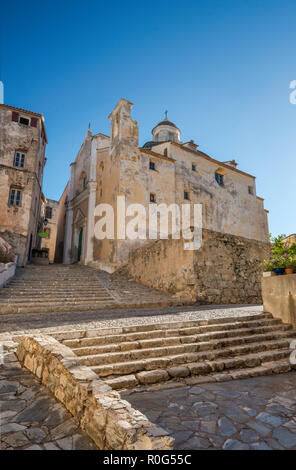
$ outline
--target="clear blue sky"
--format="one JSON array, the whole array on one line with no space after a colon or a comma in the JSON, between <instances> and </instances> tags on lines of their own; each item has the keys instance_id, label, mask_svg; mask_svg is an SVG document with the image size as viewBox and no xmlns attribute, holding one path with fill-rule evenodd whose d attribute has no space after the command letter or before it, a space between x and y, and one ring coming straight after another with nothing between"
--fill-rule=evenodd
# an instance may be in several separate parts
<instances>
[{"instance_id":1,"label":"clear blue sky","mask_svg":"<svg viewBox=\"0 0 296 470\"><path fill-rule=\"evenodd\" d=\"M183 141L193 138L206 153L219 160L237 159L241 169L257 176L257 193L265 199L265 207L270 210L270 232L275 233L296 233L295 207L296 133L296 106L289 103L289 83L296 78L296 0L157 0L142 1L58 0L1 2L1 78L5 87L5 103L44 114L49 140L43 190L48 198L59 199L69 176L69 165L78 152L90 121L93 133L102 132L109 135L110 127L107 117L120 97L124 97L135 104L133 116L139 123L141 144L150 139L152 127L162 118L165 109L169 110L168 117L181 128Z\"/></svg>"}]
</instances>

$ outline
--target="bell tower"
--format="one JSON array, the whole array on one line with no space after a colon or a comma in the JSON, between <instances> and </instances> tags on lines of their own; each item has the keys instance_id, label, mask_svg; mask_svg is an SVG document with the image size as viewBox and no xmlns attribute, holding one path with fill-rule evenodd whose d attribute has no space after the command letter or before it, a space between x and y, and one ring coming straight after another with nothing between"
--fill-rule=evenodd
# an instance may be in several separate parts
<instances>
[{"instance_id":1,"label":"bell tower","mask_svg":"<svg viewBox=\"0 0 296 470\"><path fill-rule=\"evenodd\" d=\"M131 145L137 147L138 145L138 123L131 118L131 110L134 104L124 99L120 99L112 112L109 116L111 123L111 149L121 143Z\"/></svg>"}]
</instances>

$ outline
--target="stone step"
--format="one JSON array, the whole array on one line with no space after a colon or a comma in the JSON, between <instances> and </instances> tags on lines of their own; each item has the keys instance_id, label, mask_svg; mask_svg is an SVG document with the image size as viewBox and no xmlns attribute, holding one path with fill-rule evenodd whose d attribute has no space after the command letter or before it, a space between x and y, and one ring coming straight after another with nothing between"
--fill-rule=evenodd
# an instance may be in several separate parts
<instances>
[{"instance_id":1,"label":"stone step","mask_svg":"<svg viewBox=\"0 0 296 470\"><path fill-rule=\"evenodd\" d=\"M172 321L168 322L140 324L105 328L96 328L84 330L65 330L52 333L51 336L65 344L69 340L91 339L99 337L112 336L118 336L125 335L128 339L132 333L152 333L156 331L161 331L164 336L168 330L179 331L185 328L195 327L223 325L228 324L235 323L239 324L243 322L255 320L263 321L268 320L274 320L272 314L264 312L257 314L249 314L237 317L225 317L191 320ZM279 319L275 321L282 323ZM142 335L138 338L141 339Z\"/></svg>"},{"instance_id":2,"label":"stone step","mask_svg":"<svg viewBox=\"0 0 296 470\"><path fill-rule=\"evenodd\" d=\"M125 343L129 342L133 343L139 340L146 340L173 337L177 335L184 336L189 336L193 334L201 334L211 332L217 332L227 330L238 330L250 327L250 328L274 326L282 324L281 320L269 318L256 319L254 320L252 316L249 320L241 321L234 321L234 319L230 322L216 323L197 326L186 323L187 326L183 326L178 329L174 323L169 324L174 328L167 327L167 329L160 329L161 325L157 325L158 329L154 330L142 331L140 326L138 332L130 331L125 331L124 333L96 336L96 331L93 332L94 336L85 338L67 339L63 340L64 344L73 349L83 347ZM289 325L288 329L292 328Z\"/></svg>"},{"instance_id":3,"label":"stone step","mask_svg":"<svg viewBox=\"0 0 296 470\"><path fill-rule=\"evenodd\" d=\"M30 301L31 297L33 299L41 297L47 299L53 296L58 297L70 296L71 297L77 297L81 295L85 297L97 295L107 294L109 295L108 291L104 289L96 289L98 290L88 291L77 290L69 291L66 290L62 291L48 291L44 292L37 291L33 293L25 292L19 292L16 294L11 293L7 294L3 293L0 296L0 302L7 300L11 301L12 300L25 300L27 297Z\"/></svg>"},{"instance_id":4,"label":"stone step","mask_svg":"<svg viewBox=\"0 0 296 470\"><path fill-rule=\"evenodd\" d=\"M101 282L97 280L92 281L83 279L75 280L63 280L49 281L45 279L44 281L27 281L23 280L17 281L11 281L9 285L12 288L22 287L31 289L35 289L41 287L48 287L46 286L53 287L59 286L61 287L65 285L70 287L74 285L81 286L92 286L90 287L102 286Z\"/></svg>"},{"instance_id":5,"label":"stone step","mask_svg":"<svg viewBox=\"0 0 296 470\"><path fill-rule=\"evenodd\" d=\"M218 382L270 375L290 372L295 369L295 365L291 364L288 358L291 351L282 351L280 355L276 352L273 354L263 354L261 358L247 356L226 360L215 361L211 363L195 363L182 365L166 369L160 369L132 374L105 380L105 382L114 389L124 389L141 385L152 385L161 382L181 380L191 385L209 382Z\"/></svg>"},{"instance_id":6,"label":"stone step","mask_svg":"<svg viewBox=\"0 0 296 470\"><path fill-rule=\"evenodd\" d=\"M101 345L96 345L80 347L71 347L77 356L81 356L101 354L115 352L120 352L141 349L163 347L176 345L208 341L212 339L220 339L233 337L248 336L252 334L257 334L266 333L278 330L288 331L292 329L292 325L276 324L269 326L260 326L249 328L240 328L210 332L201 333L194 335L182 335L166 337L166 338L161 337L150 339L141 339L138 341L118 341L117 343Z\"/></svg>"},{"instance_id":7,"label":"stone step","mask_svg":"<svg viewBox=\"0 0 296 470\"><path fill-rule=\"evenodd\" d=\"M167 356L190 353L195 354L204 351L209 351L217 349L234 347L248 344L283 339L291 338L296 336L296 331L290 330L292 331L274 331L270 333L259 334L247 336L243 336L236 338L227 338L177 345L162 347L135 349L128 351L115 352L82 356L80 359L81 365L94 366L107 365L135 361L144 361L151 358L157 358L166 359Z\"/></svg>"},{"instance_id":8,"label":"stone step","mask_svg":"<svg viewBox=\"0 0 296 470\"><path fill-rule=\"evenodd\" d=\"M93 304L97 301L114 299L113 297L106 292L105 293L93 295L76 295L78 296L73 295L69 296L65 295L56 296L56 295L49 296L47 297L43 296L40 298L25 297L11 300L9 299L1 299L0 305L12 305L10 306L16 305L16 306L25 302L27 306L37 304L37 303L41 305L46 304L58 304L66 301L73 302L80 302L82 303L91 301Z\"/></svg>"},{"instance_id":9,"label":"stone step","mask_svg":"<svg viewBox=\"0 0 296 470\"><path fill-rule=\"evenodd\" d=\"M160 300L158 301L138 299L138 301L128 302L130 303L121 302L119 303L114 300L99 302L95 304L91 302L80 304L76 302L72 304L69 303L61 305L54 305L48 304L47 306L33 305L29 307L7 306L2 307L0 303L0 315L15 314L23 314L56 312L87 311L92 311L115 308L125 309L138 308L158 308L170 306L175 306L186 305L186 302L181 302L178 300Z\"/></svg>"},{"instance_id":10,"label":"stone step","mask_svg":"<svg viewBox=\"0 0 296 470\"><path fill-rule=\"evenodd\" d=\"M113 378L117 376L121 376L144 371L151 371L159 368L164 369L171 367L189 363L198 363L204 372L203 365L206 361L210 362L222 359L235 359L241 356L257 354L260 356L264 353L276 351L280 353L283 350L292 352L289 348L291 340L286 339L277 340L238 346L230 348L226 347L214 350L203 351L195 353L175 354L160 358L150 358L142 360L136 360L112 364L106 364L99 366L90 366L93 371L103 378Z\"/></svg>"}]
</instances>

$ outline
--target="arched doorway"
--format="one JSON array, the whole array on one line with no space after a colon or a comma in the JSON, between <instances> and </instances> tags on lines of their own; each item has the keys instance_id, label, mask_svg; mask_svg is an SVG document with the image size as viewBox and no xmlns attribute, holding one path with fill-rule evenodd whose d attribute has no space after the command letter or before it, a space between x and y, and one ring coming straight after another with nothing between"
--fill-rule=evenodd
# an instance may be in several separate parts
<instances>
[{"instance_id":1,"label":"arched doorway","mask_svg":"<svg viewBox=\"0 0 296 470\"><path fill-rule=\"evenodd\" d=\"M83 234L83 227L80 228L78 243L78 262L80 261L82 252L82 248Z\"/></svg>"},{"instance_id":2,"label":"arched doorway","mask_svg":"<svg viewBox=\"0 0 296 470\"><path fill-rule=\"evenodd\" d=\"M31 259L32 245L32 234L31 232L30 239L28 253L28 261L32 260Z\"/></svg>"}]
</instances>

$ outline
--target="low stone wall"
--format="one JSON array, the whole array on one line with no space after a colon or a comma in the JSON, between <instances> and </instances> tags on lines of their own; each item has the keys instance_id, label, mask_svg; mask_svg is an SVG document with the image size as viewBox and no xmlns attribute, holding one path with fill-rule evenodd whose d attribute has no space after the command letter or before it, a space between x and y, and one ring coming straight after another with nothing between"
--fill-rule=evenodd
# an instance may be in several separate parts
<instances>
[{"instance_id":1,"label":"low stone wall","mask_svg":"<svg viewBox=\"0 0 296 470\"><path fill-rule=\"evenodd\" d=\"M149 450L153 449L168 450L173 449L174 439L169 436L167 432L151 423L142 413L136 410L126 401L121 399L119 393L113 390L107 385L89 368L85 366L81 366L77 357L70 349L51 337L42 335L32 337L28 336L23 338L19 343L16 354L20 362L38 377L44 385L48 387L57 399L63 403L73 416L75 420L100 449L113 450Z\"/></svg>"},{"instance_id":2,"label":"low stone wall","mask_svg":"<svg viewBox=\"0 0 296 470\"><path fill-rule=\"evenodd\" d=\"M271 313L276 318L280 318L283 322L292 324L295 329L296 327L296 274L289 275L276 276L268 277L264 277L262 280L262 289L263 305L264 311Z\"/></svg>"},{"instance_id":3,"label":"low stone wall","mask_svg":"<svg viewBox=\"0 0 296 470\"><path fill-rule=\"evenodd\" d=\"M234 303L258 303L262 302L261 289L262 269L259 264L269 256L270 244L239 237L207 230L203 230L202 248L194 251L184 250L184 240L159 240L138 249L131 253L129 260L125 268L126 275L150 287L169 292L174 295L203 303L223 304Z\"/></svg>"},{"instance_id":4,"label":"low stone wall","mask_svg":"<svg viewBox=\"0 0 296 470\"><path fill-rule=\"evenodd\" d=\"M8 281L14 277L16 268L16 263L11 262L6 264L0 263L0 288L4 286Z\"/></svg>"}]
</instances>

